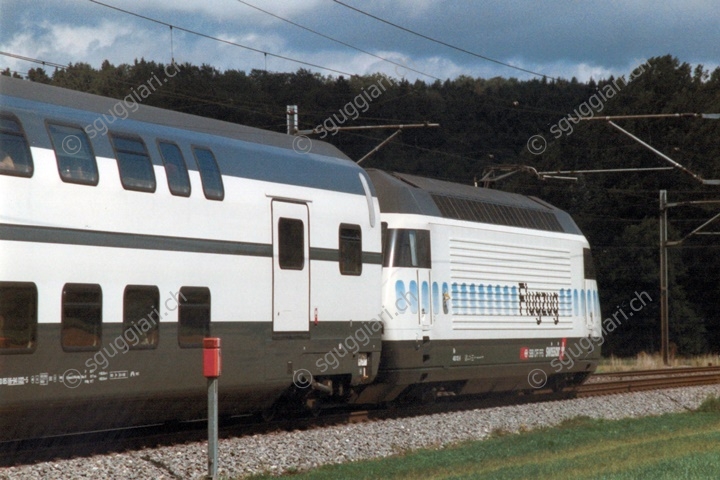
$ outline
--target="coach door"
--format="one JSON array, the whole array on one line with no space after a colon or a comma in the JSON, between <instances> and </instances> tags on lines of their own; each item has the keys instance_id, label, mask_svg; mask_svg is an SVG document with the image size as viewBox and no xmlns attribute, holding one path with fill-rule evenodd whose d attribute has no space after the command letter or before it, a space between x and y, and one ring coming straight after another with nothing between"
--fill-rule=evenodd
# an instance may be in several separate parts
<instances>
[{"instance_id":1,"label":"coach door","mask_svg":"<svg viewBox=\"0 0 720 480\"><path fill-rule=\"evenodd\" d=\"M272 202L273 262L273 332L304 332L309 330L309 296L310 292L309 235L309 218L308 209L305 204L290 203L276 200Z\"/></svg>"}]
</instances>

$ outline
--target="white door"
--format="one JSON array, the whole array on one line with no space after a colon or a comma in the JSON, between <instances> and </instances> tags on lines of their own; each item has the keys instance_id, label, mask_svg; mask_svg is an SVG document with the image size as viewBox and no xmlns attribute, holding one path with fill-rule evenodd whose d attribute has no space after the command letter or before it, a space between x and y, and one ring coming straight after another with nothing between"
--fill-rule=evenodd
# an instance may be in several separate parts
<instances>
[{"instance_id":1,"label":"white door","mask_svg":"<svg viewBox=\"0 0 720 480\"><path fill-rule=\"evenodd\" d=\"M273 328L275 332L304 332L309 330L310 311L309 236L309 217L307 205L278 201L272 201L273 258Z\"/></svg>"}]
</instances>

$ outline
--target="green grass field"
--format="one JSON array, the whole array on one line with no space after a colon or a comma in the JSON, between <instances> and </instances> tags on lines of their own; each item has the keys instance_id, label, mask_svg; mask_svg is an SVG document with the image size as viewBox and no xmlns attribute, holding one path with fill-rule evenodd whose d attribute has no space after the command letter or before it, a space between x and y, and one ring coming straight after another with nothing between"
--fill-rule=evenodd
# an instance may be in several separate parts
<instances>
[{"instance_id":1,"label":"green grass field","mask_svg":"<svg viewBox=\"0 0 720 480\"><path fill-rule=\"evenodd\" d=\"M510 435L497 432L489 440L466 443L439 450L421 450L399 456L377 460L330 466L286 476L294 479L468 479L481 478L504 479L644 479L720 479L720 399L709 399L695 412L616 421L598 420L582 417L569 420L557 427ZM257 476L253 479L278 477Z\"/></svg>"}]
</instances>

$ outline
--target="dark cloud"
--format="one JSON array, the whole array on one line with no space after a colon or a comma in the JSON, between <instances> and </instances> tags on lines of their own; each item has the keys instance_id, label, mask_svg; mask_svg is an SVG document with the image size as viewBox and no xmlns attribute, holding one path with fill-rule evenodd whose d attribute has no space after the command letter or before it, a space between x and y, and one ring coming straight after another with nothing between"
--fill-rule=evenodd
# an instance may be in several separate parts
<instances>
[{"instance_id":1,"label":"dark cloud","mask_svg":"<svg viewBox=\"0 0 720 480\"><path fill-rule=\"evenodd\" d=\"M715 68L720 62L720 12L715 1L673 1L593 2L562 0L543 2L514 0L493 2L483 1L397 0L393 2L346 0L351 5L421 33L474 52L552 76L584 77L626 73L648 57L671 54L683 61ZM169 56L169 29L83 0L66 0L45 3L42 9L30 8L24 0L0 0L0 46L3 50L62 63L84 61L97 65L105 58L116 64L132 61L139 51L147 58L165 61ZM392 74L394 67L271 17L233 0L214 2L148 0L106 1L112 4L188 28L272 52L353 73L363 74L376 69ZM246 0L255 5L330 36L377 54L413 62L419 70L444 78L461 74L529 78L526 74L447 48L377 21L328 0L297 2ZM221 69L265 68L263 55L225 46L175 31L177 56L193 63L209 63ZM271 59L267 68L295 70L301 65ZM0 56L0 66L27 70L31 66ZM117 35L100 29L131 30L141 43L132 44L132 35ZM58 34L78 43L71 48L52 48L59 43ZM94 45L86 35L72 35L72 30L95 33L99 38Z\"/></svg>"}]
</instances>

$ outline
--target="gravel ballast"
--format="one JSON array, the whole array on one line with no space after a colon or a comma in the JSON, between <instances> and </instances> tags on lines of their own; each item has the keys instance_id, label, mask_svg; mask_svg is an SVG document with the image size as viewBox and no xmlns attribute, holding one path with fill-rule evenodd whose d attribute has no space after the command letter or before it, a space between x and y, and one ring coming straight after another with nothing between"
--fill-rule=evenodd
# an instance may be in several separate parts
<instances>
[{"instance_id":1,"label":"gravel ballast","mask_svg":"<svg viewBox=\"0 0 720 480\"><path fill-rule=\"evenodd\" d=\"M339 463L388 456L413 449L439 447L467 440L482 440L496 430L511 432L555 425L566 419L584 415L596 418L619 419L693 410L710 395L720 396L720 385L623 394L457 412L329 427L303 431L280 432L221 440L219 444L219 473L221 477L237 478L261 472L281 473L289 469L296 471L331 463ZM112 454L0 469L0 479L55 479L74 478L111 479L199 479L207 473L206 443L202 442L117 454Z\"/></svg>"}]
</instances>

